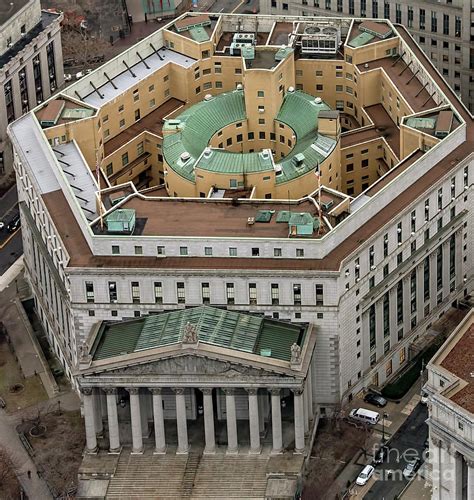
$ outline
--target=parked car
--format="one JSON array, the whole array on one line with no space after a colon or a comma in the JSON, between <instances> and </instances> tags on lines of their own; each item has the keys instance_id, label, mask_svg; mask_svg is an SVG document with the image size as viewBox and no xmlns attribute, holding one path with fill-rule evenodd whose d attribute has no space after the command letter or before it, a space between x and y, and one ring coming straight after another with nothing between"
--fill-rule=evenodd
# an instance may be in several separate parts
<instances>
[{"instance_id":1,"label":"parked car","mask_svg":"<svg viewBox=\"0 0 474 500\"><path fill-rule=\"evenodd\" d=\"M65 74L64 75L64 80L67 82L71 81L73 77L72 74L67 73Z\"/></svg>"},{"instance_id":2,"label":"parked car","mask_svg":"<svg viewBox=\"0 0 474 500\"><path fill-rule=\"evenodd\" d=\"M387 403L387 400L381 396L375 393L370 392L365 395L364 400L366 402L380 408L385 407Z\"/></svg>"},{"instance_id":3,"label":"parked car","mask_svg":"<svg viewBox=\"0 0 474 500\"><path fill-rule=\"evenodd\" d=\"M409 479L413 477L418 469L420 465L420 458L416 458L409 462L408 462L403 471L403 476L407 479Z\"/></svg>"},{"instance_id":4,"label":"parked car","mask_svg":"<svg viewBox=\"0 0 474 500\"><path fill-rule=\"evenodd\" d=\"M386 445L380 447L374 455L373 464L378 465L384 462L388 456L389 450L388 446L384 446Z\"/></svg>"},{"instance_id":5,"label":"parked car","mask_svg":"<svg viewBox=\"0 0 474 500\"><path fill-rule=\"evenodd\" d=\"M9 233L13 233L20 227L21 223L20 215L17 215L7 226L7 230Z\"/></svg>"},{"instance_id":6,"label":"parked car","mask_svg":"<svg viewBox=\"0 0 474 500\"><path fill-rule=\"evenodd\" d=\"M358 408L350 411L349 416L350 419L366 424L374 425L377 424L380 419L380 413L376 412L362 408Z\"/></svg>"},{"instance_id":7,"label":"parked car","mask_svg":"<svg viewBox=\"0 0 474 500\"><path fill-rule=\"evenodd\" d=\"M423 391L422 390L421 397L421 403L423 404L427 404L428 402L428 398L429 396L427 392Z\"/></svg>"},{"instance_id":8,"label":"parked car","mask_svg":"<svg viewBox=\"0 0 474 500\"><path fill-rule=\"evenodd\" d=\"M374 467L370 465L366 465L360 473L356 480L356 484L361 486L366 484L367 483L374 472Z\"/></svg>"},{"instance_id":9,"label":"parked car","mask_svg":"<svg viewBox=\"0 0 474 500\"><path fill-rule=\"evenodd\" d=\"M2 221L0 221L0 230L4 228L5 226L4 222Z\"/></svg>"},{"instance_id":10,"label":"parked car","mask_svg":"<svg viewBox=\"0 0 474 500\"><path fill-rule=\"evenodd\" d=\"M76 74L75 76L77 80L78 80L85 76L86 75L91 73L92 71L91 69L88 69L81 71L77 73Z\"/></svg>"}]
</instances>

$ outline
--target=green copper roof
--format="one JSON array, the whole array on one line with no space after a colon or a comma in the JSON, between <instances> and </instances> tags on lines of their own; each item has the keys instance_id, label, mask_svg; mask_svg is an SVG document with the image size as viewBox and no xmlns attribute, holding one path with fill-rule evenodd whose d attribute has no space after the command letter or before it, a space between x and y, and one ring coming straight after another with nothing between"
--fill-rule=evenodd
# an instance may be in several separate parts
<instances>
[{"instance_id":1,"label":"green copper roof","mask_svg":"<svg viewBox=\"0 0 474 500\"><path fill-rule=\"evenodd\" d=\"M286 47L286 46L281 48L276 52L275 56L275 60L278 61L280 61L284 59L290 54L294 51L294 49L290 47Z\"/></svg>"},{"instance_id":2,"label":"green copper roof","mask_svg":"<svg viewBox=\"0 0 474 500\"><path fill-rule=\"evenodd\" d=\"M205 29L204 28L199 26L200 27L193 27L189 29L189 32L193 40L197 42L202 42L207 41L209 40L209 36Z\"/></svg>"},{"instance_id":3,"label":"green copper roof","mask_svg":"<svg viewBox=\"0 0 474 500\"><path fill-rule=\"evenodd\" d=\"M266 357L289 361L291 356L291 345L295 342L302 346L306 329L303 325L295 325L232 311L223 310L206 306L163 313L134 320L108 324L104 322L101 327L92 350L93 359L97 360L165 346L181 342L185 328L188 323L195 327L200 342L260 355L264 353Z\"/></svg>"},{"instance_id":4,"label":"green copper roof","mask_svg":"<svg viewBox=\"0 0 474 500\"><path fill-rule=\"evenodd\" d=\"M286 124L294 130L298 141L304 139L309 133L313 132L317 129L319 112L323 110L330 110L330 107L322 101L317 103L314 96L300 91L295 91L286 94L282 105L276 119L281 122Z\"/></svg>"},{"instance_id":5,"label":"green copper roof","mask_svg":"<svg viewBox=\"0 0 474 500\"><path fill-rule=\"evenodd\" d=\"M363 32L357 36L348 43L349 46L356 48L360 47L365 45L371 41L375 38L375 36L367 32Z\"/></svg>"},{"instance_id":6,"label":"green copper roof","mask_svg":"<svg viewBox=\"0 0 474 500\"><path fill-rule=\"evenodd\" d=\"M207 146L212 136L218 131L230 123L242 121L246 118L245 105L243 91L234 91L227 93L223 93L215 96L209 101L204 100L187 109L177 117L171 120L167 120L163 128L163 132L174 131L178 133L165 135L163 142L163 153L167 162L177 173L191 180L195 178L191 168ZM191 159L184 163L180 161L180 155L185 152L191 154Z\"/></svg>"},{"instance_id":7,"label":"green copper roof","mask_svg":"<svg viewBox=\"0 0 474 500\"><path fill-rule=\"evenodd\" d=\"M195 168L211 171L218 173L249 173L269 171L273 171L273 163L271 155L267 155L260 153L236 153L218 149L211 149L205 151L199 160L195 164Z\"/></svg>"}]
</instances>

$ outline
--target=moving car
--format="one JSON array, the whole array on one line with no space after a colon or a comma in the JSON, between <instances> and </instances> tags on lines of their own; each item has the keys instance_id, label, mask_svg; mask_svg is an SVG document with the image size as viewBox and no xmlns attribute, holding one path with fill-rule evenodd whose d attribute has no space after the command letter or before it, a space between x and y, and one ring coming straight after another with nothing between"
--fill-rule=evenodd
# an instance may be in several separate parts
<instances>
[{"instance_id":1,"label":"moving car","mask_svg":"<svg viewBox=\"0 0 474 500\"><path fill-rule=\"evenodd\" d=\"M385 407L387 403L387 400L381 396L375 393L370 392L364 396L364 401L380 408Z\"/></svg>"},{"instance_id":2,"label":"moving car","mask_svg":"<svg viewBox=\"0 0 474 500\"><path fill-rule=\"evenodd\" d=\"M412 478L414 476L420 465L420 458L416 458L409 462L408 462L404 469L402 473L405 478L408 479Z\"/></svg>"},{"instance_id":3,"label":"moving car","mask_svg":"<svg viewBox=\"0 0 474 500\"><path fill-rule=\"evenodd\" d=\"M356 480L356 484L361 486L366 484L367 483L374 472L374 467L370 465L366 465L360 473Z\"/></svg>"},{"instance_id":4,"label":"moving car","mask_svg":"<svg viewBox=\"0 0 474 500\"><path fill-rule=\"evenodd\" d=\"M20 227L21 223L20 215L18 213L18 215L14 217L14 218L7 226L7 230L9 233L13 233Z\"/></svg>"},{"instance_id":5,"label":"moving car","mask_svg":"<svg viewBox=\"0 0 474 500\"><path fill-rule=\"evenodd\" d=\"M78 80L85 76L86 75L91 73L92 71L91 69L88 69L81 71L77 73L76 74L75 76L77 80Z\"/></svg>"},{"instance_id":6,"label":"moving car","mask_svg":"<svg viewBox=\"0 0 474 500\"><path fill-rule=\"evenodd\" d=\"M349 418L358 421L362 423L374 425L377 424L380 419L380 414L376 412L362 408L352 409L349 415Z\"/></svg>"}]
</instances>

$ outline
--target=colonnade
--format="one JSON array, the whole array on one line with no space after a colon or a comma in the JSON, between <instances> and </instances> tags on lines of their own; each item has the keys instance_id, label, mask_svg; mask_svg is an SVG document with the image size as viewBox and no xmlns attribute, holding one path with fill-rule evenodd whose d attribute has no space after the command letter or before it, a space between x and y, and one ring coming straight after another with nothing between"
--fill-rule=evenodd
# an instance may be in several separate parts
<instances>
[{"instance_id":1,"label":"colonnade","mask_svg":"<svg viewBox=\"0 0 474 500\"><path fill-rule=\"evenodd\" d=\"M117 403L118 388L112 387L82 387L86 437L86 451L93 454L98 450L97 435L102 429L102 417L99 418L97 408L99 395L97 390L105 392L109 438L109 453L120 453L121 449ZM261 420L259 400L261 390L270 392L271 399L272 453L277 454L283 451L283 436L281 406L281 388L265 389L264 388L245 388L248 396L248 414L250 437L249 454L257 454L261 452L260 430ZM312 388L309 378L305 389L291 389L294 396L294 425L295 453L303 453L305 448L305 434L309 431L313 413ZM167 445L165 430L163 406L163 387L151 387L146 389L152 394L153 417L155 440L155 454L166 453ZM146 388L132 387L126 388L130 396L130 409L132 444L132 454L139 454L143 452L142 424L143 420L139 391ZM221 388L225 395L227 436L227 454L238 454L239 444L235 395L236 387ZM185 387L172 387L175 397L176 409L177 445L176 454L188 453L189 445L185 398ZM204 454L215 453L216 447L214 413L213 387L200 388L203 395L204 428L205 440Z\"/></svg>"}]
</instances>

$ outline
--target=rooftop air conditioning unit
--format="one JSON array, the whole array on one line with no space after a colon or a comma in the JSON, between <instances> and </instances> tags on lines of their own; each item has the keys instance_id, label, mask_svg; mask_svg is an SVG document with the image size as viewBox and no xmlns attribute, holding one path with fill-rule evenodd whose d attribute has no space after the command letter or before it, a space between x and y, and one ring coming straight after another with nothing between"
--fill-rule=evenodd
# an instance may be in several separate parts
<instances>
[{"instance_id":1,"label":"rooftop air conditioning unit","mask_svg":"<svg viewBox=\"0 0 474 500\"><path fill-rule=\"evenodd\" d=\"M243 85L239 83L238 85L237 83L236 89L240 91L243 90Z\"/></svg>"},{"instance_id":2,"label":"rooftop air conditioning unit","mask_svg":"<svg viewBox=\"0 0 474 500\"><path fill-rule=\"evenodd\" d=\"M191 157L190 152L189 154L186 150L185 152L181 153L180 158L182 162L187 162Z\"/></svg>"},{"instance_id":3,"label":"rooftop air conditioning unit","mask_svg":"<svg viewBox=\"0 0 474 500\"><path fill-rule=\"evenodd\" d=\"M316 97L314 100L314 101L316 104L320 104L322 101L321 97Z\"/></svg>"},{"instance_id":4,"label":"rooftop air conditioning unit","mask_svg":"<svg viewBox=\"0 0 474 500\"><path fill-rule=\"evenodd\" d=\"M212 100L213 96L210 94L206 94L204 98L205 101L209 101Z\"/></svg>"},{"instance_id":5,"label":"rooftop air conditioning unit","mask_svg":"<svg viewBox=\"0 0 474 500\"><path fill-rule=\"evenodd\" d=\"M206 149L205 147L205 151L204 149L203 155L205 158L209 158L212 154L212 152L211 148L207 147Z\"/></svg>"},{"instance_id":6,"label":"rooftop air conditioning unit","mask_svg":"<svg viewBox=\"0 0 474 500\"><path fill-rule=\"evenodd\" d=\"M288 93L293 93L295 92L295 88L291 86L288 88Z\"/></svg>"},{"instance_id":7,"label":"rooftop air conditioning unit","mask_svg":"<svg viewBox=\"0 0 474 500\"><path fill-rule=\"evenodd\" d=\"M253 217L248 217L247 221L247 225L253 225L255 222L255 218Z\"/></svg>"}]
</instances>

